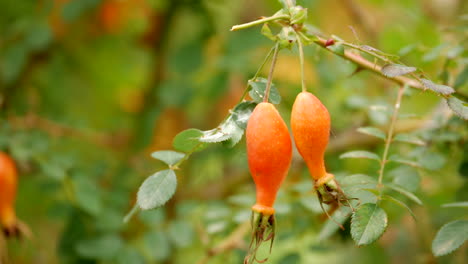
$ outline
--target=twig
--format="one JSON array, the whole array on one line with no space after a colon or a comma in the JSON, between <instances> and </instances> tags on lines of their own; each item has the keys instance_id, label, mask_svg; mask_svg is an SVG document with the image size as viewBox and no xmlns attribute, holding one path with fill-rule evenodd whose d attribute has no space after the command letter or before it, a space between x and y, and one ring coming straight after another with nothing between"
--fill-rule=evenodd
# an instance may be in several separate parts
<instances>
[{"instance_id":1,"label":"twig","mask_svg":"<svg viewBox=\"0 0 468 264\"><path fill-rule=\"evenodd\" d=\"M384 152L382 156L381 164L379 172L378 183L377 187L379 191L379 198L382 194L382 190L383 184L382 185L385 166L387 159L389 148L391 144L394 130L399 111L401 104L401 102L405 88L405 86L401 86L398 91L398 93L397 98L395 103L391 121L388 131L387 136L385 141L385 145Z\"/></svg>"},{"instance_id":2,"label":"twig","mask_svg":"<svg viewBox=\"0 0 468 264\"><path fill-rule=\"evenodd\" d=\"M272 21L277 20L284 19L288 19L289 17L289 15L274 15L276 16L266 17L262 18L254 21L243 24L233 26L230 31L234 31L247 28L261 24Z\"/></svg>"},{"instance_id":3,"label":"twig","mask_svg":"<svg viewBox=\"0 0 468 264\"><path fill-rule=\"evenodd\" d=\"M360 55L349 51L345 51L344 54L337 53L330 49L326 45L326 40L322 38L318 37L318 39L314 42L323 48L345 59L354 63L360 67L375 73L385 78L393 81L401 85L406 85L413 88L424 90L426 89L421 83L416 80L406 77L402 76L392 77L385 76L381 71L381 66L378 65L366 59Z\"/></svg>"}]
</instances>

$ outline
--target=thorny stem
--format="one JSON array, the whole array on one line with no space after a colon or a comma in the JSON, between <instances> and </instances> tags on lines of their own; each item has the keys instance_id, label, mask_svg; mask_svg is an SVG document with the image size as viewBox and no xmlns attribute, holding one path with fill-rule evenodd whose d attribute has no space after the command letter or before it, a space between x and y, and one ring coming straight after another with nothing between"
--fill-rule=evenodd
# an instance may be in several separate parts
<instances>
[{"instance_id":1,"label":"thorny stem","mask_svg":"<svg viewBox=\"0 0 468 264\"><path fill-rule=\"evenodd\" d=\"M276 15L269 17L265 17L254 21L243 24L233 26L230 31L234 31L247 28L261 24L272 21L283 19L288 19L291 17L288 15Z\"/></svg>"},{"instance_id":2,"label":"thorny stem","mask_svg":"<svg viewBox=\"0 0 468 264\"><path fill-rule=\"evenodd\" d=\"M305 67L304 58L303 45L300 37L299 34L296 33L298 46L299 52L300 61L301 71L301 76L302 92L306 92L307 91L305 79Z\"/></svg>"},{"instance_id":3,"label":"thorny stem","mask_svg":"<svg viewBox=\"0 0 468 264\"><path fill-rule=\"evenodd\" d=\"M276 64L278 52L279 52L279 45L278 42L275 46L272 60L270 70L267 81L265 93L263 102L268 102L269 94L270 94L271 86L273 75L274 69Z\"/></svg>"},{"instance_id":4,"label":"thorny stem","mask_svg":"<svg viewBox=\"0 0 468 264\"><path fill-rule=\"evenodd\" d=\"M419 81L403 76L389 77L382 74L381 70L381 66L378 65L366 59L358 54L353 53L345 50L344 54L335 53L332 49L327 48L326 43L326 39L321 38L317 36L318 39L313 42L318 45L335 54L345 59L354 63L360 67L375 73L385 78L393 81L399 84L409 86L418 89L425 90L425 88ZM300 35L308 39L304 34Z\"/></svg>"},{"instance_id":5,"label":"thorny stem","mask_svg":"<svg viewBox=\"0 0 468 264\"><path fill-rule=\"evenodd\" d=\"M389 150L392 140L394 130L400 107L403 94L406 86L401 85L398 91L397 98L395 103L391 121L387 134L385 142L384 152L382 157L378 180L378 185L377 187L379 191L379 199L382 195L382 190L383 184L382 184L385 166L386 163Z\"/></svg>"},{"instance_id":6,"label":"thorny stem","mask_svg":"<svg viewBox=\"0 0 468 264\"><path fill-rule=\"evenodd\" d=\"M383 61L387 63L391 63L392 61L385 57L377 54L361 47L350 43L344 42L339 42L343 45L360 51L368 54Z\"/></svg>"}]
</instances>

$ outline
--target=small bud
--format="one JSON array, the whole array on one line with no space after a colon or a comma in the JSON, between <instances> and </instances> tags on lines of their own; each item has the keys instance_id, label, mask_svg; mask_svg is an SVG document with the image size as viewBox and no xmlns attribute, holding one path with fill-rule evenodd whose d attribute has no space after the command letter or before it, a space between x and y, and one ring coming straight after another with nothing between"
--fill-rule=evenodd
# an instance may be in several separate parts
<instances>
[{"instance_id":1,"label":"small bud","mask_svg":"<svg viewBox=\"0 0 468 264\"><path fill-rule=\"evenodd\" d=\"M328 39L325 43L325 47L327 47L335 44L335 40L333 39Z\"/></svg>"}]
</instances>

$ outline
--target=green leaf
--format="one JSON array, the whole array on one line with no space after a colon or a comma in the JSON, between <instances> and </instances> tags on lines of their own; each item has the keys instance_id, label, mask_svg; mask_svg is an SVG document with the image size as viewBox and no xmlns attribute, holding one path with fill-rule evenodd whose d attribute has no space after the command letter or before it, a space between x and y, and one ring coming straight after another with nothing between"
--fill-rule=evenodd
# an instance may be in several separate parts
<instances>
[{"instance_id":1,"label":"green leaf","mask_svg":"<svg viewBox=\"0 0 468 264\"><path fill-rule=\"evenodd\" d=\"M169 225L168 232L169 238L177 247L182 248L187 247L191 245L193 241L195 236L193 228L188 221L176 220L177 221L172 221Z\"/></svg>"},{"instance_id":2,"label":"green leaf","mask_svg":"<svg viewBox=\"0 0 468 264\"><path fill-rule=\"evenodd\" d=\"M398 134L393 138L393 141L397 141L402 142L409 143L417 145L424 146L425 144L426 143L416 136L408 134L402 133Z\"/></svg>"},{"instance_id":3,"label":"green leaf","mask_svg":"<svg viewBox=\"0 0 468 264\"><path fill-rule=\"evenodd\" d=\"M418 162L425 168L433 171L441 169L446 163L446 159L443 155L433 152L427 152L422 155L419 156Z\"/></svg>"},{"instance_id":4,"label":"green leaf","mask_svg":"<svg viewBox=\"0 0 468 264\"><path fill-rule=\"evenodd\" d=\"M301 24L305 22L307 18L307 9L306 9L301 6L295 6L291 8L290 7L289 11L291 15L291 24Z\"/></svg>"},{"instance_id":5,"label":"green leaf","mask_svg":"<svg viewBox=\"0 0 468 264\"><path fill-rule=\"evenodd\" d=\"M170 256L171 252L171 246L170 242L166 233L161 231L150 231L145 234L143 238L143 245L142 249L146 256L147 256L153 261L162 261L166 259Z\"/></svg>"},{"instance_id":6,"label":"green leaf","mask_svg":"<svg viewBox=\"0 0 468 264\"><path fill-rule=\"evenodd\" d=\"M410 207L403 202L391 196L387 195L383 195L382 198L384 200L386 200L394 203L408 210L409 214L410 213L414 220L417 220L416 217Z\"/></svg>"},{"instance_id":7,"label":"green leaf","mask_svg":"<svg viewBox=\"0 0 468 264\"><path fill-rule=\"evenodd\" d=\"M422 79L420 80L424 87L429 89L433 91L444 95L448 95L454 93L455 91L453 88L445 85L436 84L431 81L427 79Z\"/></svg>"},{"instance_id":8,"label":"green leaf","mask_svg":"<svg viewBox=\"0 0 468 264\"><path fill-rule=\"evenodd\" d=\"M468 208L468 201L464 201L462 202L458 202L452 203L444 204L441 206L445 208L452 207L457 207Z\"/></svg>"},{"instance_id":9,"label":"green leaf","mask_svg":"<svg viewBox=\"0 0 468 264\"><path fill-rule=\"evenodd\" d=\"M454 83L454 88L456 89L463 86L467 81L468 79L468 65L466 66L465 66L463 70L457 77Z\"/></svg>"},{"instance_id":10,"label":"green leaf","mask_svg":"<svg viewBox=\"0 0 468 264\"><path fill-rule=\"evenodd\" d=\"M380 160L379 156L374 153L367 151L360 150L356 151L351 151L340 155L340 157L341 159L346 158L364 158L371 159L375 160L380 161Z\"/></svg>"},{"instance_id":11,"label":"green leaf","mask_svg":"<svg viewBox=\"0 0 468 264\"><path fill-rule=\"evenodd\" d=\"M411 167L405 166L401 166L395 169L394 169L389 172L389 175L393 177L393 183L402 187L412 192L416 191L420 186L420 182L421 182L420 176L417 170Z\"/></svg>"},{"instance_id":12,"label":"green leaf","mask_svg":"<svg viewBox=\"0 0 468 264\"><path fill-rule=\"evenodd\" d=\"M340 179L340 183L343 190L348 196L348 197L355 198L359 199L361 203L375 203L377 200L374 194L370 193L368 190L372 189L376 189L377 182L374 178L367 175L361 174L355 174L353 175L347 176Z\"/></svg>"},{"instance_id":13,"label":"green leaf","mask_svg":"<svg viewBox=\"0 0 468 264\"><path fill-rule=\"evenodd\" d=\"M145 260L138 250L128 246L127 246L118 252L116 257L115 258L115 264L126 264L130 263L135 264L145 264Z\"/></svg>"},{"instance_id":14,"label":"green leaf","mask_svg":"<svg viewBox=\"0 0 468 264\"><path fill-rule=\"evenodd\" d=\"M259 77L255 80L249 80L248 84L251 88L249 92L249 94L255 102L259 103L263 102L263 99L265 94L267 79ZM281 102L281 98L279 94L279 92L274 84L273 83L271 84L270 93L268 99L269 102L273 104L278 104Z\"/></svg>"},{"instance_id":15,"label":"green leaf","mask_svg":"<svg viewBox=\"0 0 468 264\"><path fill-rule=\"evenodd\" d=\"M416 71L416 68L414 67L410 67L398 64L387 64L382 67L381 71L383 74L384 75L388 77L394 77L404 75Z\"/></svg>"},{"instance_id":16,"label":"green leaf","mask_svg":"<svg viewBox=\"0 0 468 264\"><path fill-rule=\"evenodd\" d=\"M360 206L353 214L351 220L351 236L358 246L367 245L372 243L378 239L384 232L387 226L387 216L384 210L377 206L377 204L367 203Z\"/></svg>"},{"instance_id":17,"label":"green leaf","mask_svg":"<svg viewBox=\"0 0 468 264\"><path fill-rule=\"evenodd\" d=\"M329 238L330 237L339 230L339 227L336 222L337 222L343 225L349 217L351 214L351 209L348 207L343 206L336 210L332 216L331 216L335 221L328 219L327 220L323 227L318 235L318 239L319 241L323 241Z\"/></svg>"},{"instance_id":18,"label":"green leaf","mask_svg":"<svg viewBox=\"0 0 468 264\"><path fill-rule=\"evenodd\" d=\"M340 44L341 43L336 43L336 44L328 46L327 49L331 50L334 53L338 55L343 56L345 55L345 50L344 45Z\"/></svg>"},{"instance_id":19,"label":"green leaf","mask_svg":"<svg viewBox=\"0 0 468 264\"><path fill-rule=\"evenodd\" d=\"M280 33L277 35L278 39L279 47L280 49L285 48L291 49L295 42L296 42L297 36L295 31L292 27L288 26L290 27L283 26L281 29Z\"/></svg>"},{"instance_id":20,"label":"green leaf","mask_svg":"<svg viewBox=\"0 0 468 264\"><path fill-rule=\"evenodd\" d=\"M460 247L468 238L468 220L457 220L446 224L439 230L432 244L432 251L435 256L441 256L446 255L452 252Z\"/></svg>"},{"instance_id":21,"label":"green leaf","mask_svg":"<svg viewBox=\"0 0 468 264\"><path fill-rule=\"evenodd\" d=\"M146 179L140 187L138 191L137 198L137 203L143 210L147 210L156 208L161 206L167 202L173 195L175 191L177 183L176 175L173 170L164 170L158 172L151 176Z\"/></svg>"},{"instance_id":22,"label":"green leaf","mask_svg":"<svg viewBox=\"0 0 468 264\"><path fill-rule=\"evenodd\" d=\"M243 129L246 129L247 123L256 105L256 103L251 101L244 101L235 106L231 113L233 119L237 125L238 126Z\"/></svg>"},{"instance_id":23,"label":"green leaf","mask_svg":"<svg viewBox=\"0 0 468 264\"><path fill-rule=\"evenodd\" d=\"M461 118L465 120L468 120L468 103L461 100L457 98L452 96L453 97L448 98L447 101L448 106L452 109L453 112Z\"/></svg>"},{"instance_id":24,"label":"green leaf","mask_svg":"<svg viewBox=\"0 0 468 264\"><path fill-rule=\"evenodd\" d=\"M174 149L187 153L189 152L193 152L200 151L207 147L207 143L200 142L199 137L203 136L203 132L197 129L188 129L183 131L176 135L173 141L173 145Z\"/></svg>"},{"instance_id":25,"label":"green leaf","mask_svg":"<svg viewBox=\"0 0 468 264\"><path fill-rule=\"evenodd\" d=\"M168 165L174 165L185 157L185 154L183 153L167 150L165 151L157 151L152 153L151 155L152 157L161 161L162 161Z\"/></svg>"},{"instance_id":26,"label":"green leaf","mask_svg":"<svg viewBox=\"0 0 468 264\"><path fill-rule=\"evenodd\" d=\"M100 194L101 193L96 183L83 175L79 175L79 177L70 178L68 177L64 180L71 183L73 188L77 205L83 210L93 216L97 216L101 210L103 205Z\"/></svg>"},{"instance_id":27,"label":"green leaf","mask_svg":"<svg viewBox=\"0 0 468 264\"><path fill-rule=\"evenodd\" d=\"M92 259L109 260L113 259L118 252L123 248L124 244L121 238L118 235L113 234L107 235L97 238L87 240L79 241L76 245L75 249L79 256Z\"/></svg>"},{"instance_id":28,"label":"green leaf","mask_svg":"<svg viewBox=\"0 0 468 264\"><path fill-rule=\"evenodd\" d=\"M277 38L272 32L269 26L268 27L268 23L266 23L262 26L261 33L261 34L265 36L271 40L276 42Z\"/></svg>"},{"instance_id":29,"label":"green leaf","mask_svg":"<svg viewBox=\"0 0 468 264\"><path fill-rule=\"evenodd\" d=\"M424 204L422 202L416 195L409 191L403 188L393 184L389 183L388 183L384 185L384 186L396 191L405 196L416 203L420 205Z\"/></svg>"},{"instance_id":30,"label":"green leaf","mask_svg":"<svg viewBox=\"0 0 468 264\"><path fill-rule=\"evenodd\" d=\"M220 126L214 129L203 132L203 136L198 139L202 142L211 143L216 143L228 140L233 138L234 145L240 140L243 134L243 130L239 126L238 127L231 114Z\"/></svg>"},{"instance_id":31,"label":"green leaf","mask_svg":"<svg viewBox=\"0 0 468 264\"><path fill-rule=\"evenodd\" d=\"M231 136L228 140L223 142L226 146L231 148L235 146L242 138L244 131L244 130L236 125L236 128L230 132Z\"/></svg>"},{"instance_id":32,"label":"green leaf","mask_svg":"<svg viewBox=\"0 0 468 264\"><path fill-rule=\"evenodd\" d=\"M381 130L377 128L373 127L361 127L357 129L358 132L369 135L374 136L381 139L385 140L386 138L386 137L385 133Z\"/></svg>"}]
</instances>

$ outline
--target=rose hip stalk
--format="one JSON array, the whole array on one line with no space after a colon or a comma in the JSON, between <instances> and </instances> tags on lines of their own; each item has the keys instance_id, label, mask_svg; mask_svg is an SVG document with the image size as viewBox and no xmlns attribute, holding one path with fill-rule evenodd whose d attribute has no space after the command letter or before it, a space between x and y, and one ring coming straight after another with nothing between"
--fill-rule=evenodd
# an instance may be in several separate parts
<instances>
[{"instance_id":1,"label":"rose hip stalk","mask_svg":"<svg viewBox=\"0 0 468 264\"><path fill-rule=\"evenodd\" d=\"M257 260L255 254L261 243L265 241L271 240L270 250L274 239L275 231L275 222L273 205L275 201L277 193L288 172L290 166L292 155L292 144L287 126L273 105L269 103L264 102L257 105L252 114L248 122L246 132L247 153L250 172L256 185L256 204L252 207L253 213L253 235L249 253L245 260L245 263L250 263Z\"/></svg>"},{"instance_id":2,"label":"rose hip stalk","mask_svg":"<svg viewBox=\"0 0 468 264\"><path fill-rule=\"evenodd\" d=\"M305 161L311 175L315 182L314 186L318 194L320 202L332 205L332 208L337 208L342 201L348 201L348 198L346 197L335 179L333 174L327 173L325 166L324 158L325 150L329 140L330 126L330 116L326 107L322 104L320 100L312 94L307 92L302 92L297 96L293 106L291 116L291 127L296 146L299 152Z\"/></svg>"}]
</instances>

